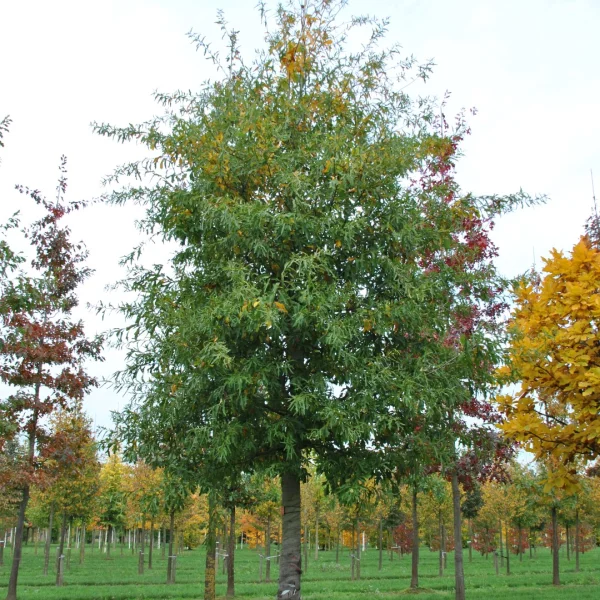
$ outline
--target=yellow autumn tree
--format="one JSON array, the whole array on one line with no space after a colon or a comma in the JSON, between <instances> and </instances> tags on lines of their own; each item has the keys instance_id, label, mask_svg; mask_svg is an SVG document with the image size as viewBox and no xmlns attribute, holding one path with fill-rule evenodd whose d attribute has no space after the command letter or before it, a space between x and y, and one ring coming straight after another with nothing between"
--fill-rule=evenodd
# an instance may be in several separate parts
<instances>
[{"instance_id":1,"label":"yellow autumn tree","mask_svg":"<svg viewBox=\"0 0 600 600\"><path fill-rule=\"evenodd\" d=\"M600 251L592 245L587 237L582 237L568 257L554 249L549 259L545 259L544 276L538 281L523 281L515 290L515 308L513 312L508 362L499 372L501 383L517 383L521 387L513 394L506 394L496 398L507 419L501 426L506 435L520 442L542 462L551 459L555 468L548 471L547 487L563 488L569 493L577 488L576 463L592 460L600 455Z\"/></svg>"}]
</instances>

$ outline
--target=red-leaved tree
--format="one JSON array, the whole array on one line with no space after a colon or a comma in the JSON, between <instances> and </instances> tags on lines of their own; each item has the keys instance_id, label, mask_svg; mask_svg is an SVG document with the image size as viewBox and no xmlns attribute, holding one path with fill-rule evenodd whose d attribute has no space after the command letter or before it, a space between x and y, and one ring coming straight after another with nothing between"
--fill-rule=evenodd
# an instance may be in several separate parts
<instances>
[{"instance_id":1,"label":"red-leaved tree","mask_svg":"<svg viewBox=\"0 0 600 600\"><path fill-rule=\"evenodd\" d=\"M100 339L90 340L86 338L82 322L73 321L72 312L77 305L76 287L90 275L90 269L82 265L88 255L82 245L72 243L69 238L70 231L61 221L67 214L82 207L81 202L67 204L64 200L67 185L66 174L66 159L62 157L55 201L47 201L39 191L17 186L17 190L33 199L45 212L29 229L23 231L36 253L31 263L35 275L21 273L18 264L9 270L0 285L0 379L9 386L11 393L0 401L0 453L10 441L21 441L24 445L22 488L12 566L6 600L16 600L17 582L26 509L32 484L43 485L45 460L54 454L54 439L48 428L48 417L59 409L67 410L79 407L85 394L96 384L96 380L85 373L82 364L89 359L100 359Z\"/></svg>"}]
</instances>

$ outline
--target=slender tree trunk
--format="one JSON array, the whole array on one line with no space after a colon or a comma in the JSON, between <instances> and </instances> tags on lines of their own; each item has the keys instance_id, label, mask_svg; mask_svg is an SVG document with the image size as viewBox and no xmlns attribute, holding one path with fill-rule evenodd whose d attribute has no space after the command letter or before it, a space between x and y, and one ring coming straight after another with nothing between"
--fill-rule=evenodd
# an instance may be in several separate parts
<instances>
[{"instance_id":1,"label":"slender tree trunk","mask_svg":"<svg viewBox=\"0 0 600 600\"><path fill-rule=\"evenodd\" d=\"M455 600L465 600L465 585L462 540L461 516L460 495L460 491L457 473L455 471L452 476L452 496L453 500L454 532L455 554L454 552L455 574Z\"/></svg>"},{"instance_id":2,"label":"slender tree trunk","mask_svg":"<svg viewBox=\"0 0 600 600\"><path fill-rule=\"evenodd\" d=\"M309 531L308 522L305 522L304 529L304 542L303 546L304 556L304 562L303 571L306 573L308 570L308 561L309 539Z\"/></svg>"},{"instance_id":3,"label":"slender tree trunk","mask_svg":"<svg viewBox=\"0 0 600 600\"><path fill-rule=\"evenodd\" d=\"M161 558L163 559L165 558L166 546L166 526L163 520L161 530L162 528L161 545Z\"/></svg>"},{"instance_id":4,"label":"slender tree trunk","mask_svg":"<svg viewBox=\"0 0 600 600\"><path fill-rule=\"evenodd\" d=\"M302 571L301 548L301 533L300 512L301 508L300 481L297 475L285 472L281 477L283 514L282 519L283 535L279 575L278 600L301 600L301 575Z\"/></svg>"},{"instance_id":5,"label":"slender tree trunk","mask_svg":"<svg viewBox=\"0 0 600 600\"><path fill-rule=\"evenodd\" d=\"M579 573L580 567L580 550L579 543L580 533L579 510L577 507L576 511L575 532L575 571Z\"/></svg>"},{"instance_id":6,"label":"slender tree trunk","mask_svg":"<svg viewBox=\"0 0 600 600\"><path fill-rule=\"evenodd\" d=\"M315 541L314 556L314 560L317 561L319 557L319 512L318 507L317 505L315 512L316 513L315 520Z\"/></svg>"},{"instance_id":7,"label":"slender tree trunk","mask_svg":"<svg viewBox=\"0 0 600 600\"><path fill-rule=\"evenodd\" d=\"M410 585L411 589L417 589L419 581L419 531L418 514L417 510L418 506L417 501L417 489L415 485L412 492L412 544L411 567L411 581Z\"/></svg>"},{"instance_id":8,"label":"slender tree trunk","mask_svg":"<svg viewBox=\"0 0 600 600\"><path fill-rule=\"evenodd\" d=\"M507 525L507 527L505 537L506 559L506 574L510 576L510 552L509 533L509 529Z\"/></svg>"},{"instance_id":9,"label":"slender tree trunk","mask_svg":"<svg viewBox=\"0 0 600 600\"><path fill-rule=\"evenodd\" d=\"M553 585L558 586L560 585L559 568L559 543L558 526L557 509L554 505L552 508L552 519L553 533L552 537L553 579Z\"/></svg>"},{"instance_id":10,"label":"slender tree trunk","mask_svg":"<svg viewBox=\"0 0 600 600\"><path fill-rule=\"evenodd\" d=\"M153 547L154 545L154 519L153 517L151 518L150 527L149 552L148 563L148 569L151 570L152 568Z\"/></svg>"},{"instance_id":11,"label":"slender tree trunk","mask_svg":"<svg viewBox=\"0 0 600 600\"><path fill-rule=\"evenodd\" d=\"M529 529L529 556L531 560L533 557L533 547L532 549L533 543L533 536L531 526Z\"/></svg>"},{"instance_id":12,"label":"slender tree trunk","mask_svg":"<svg viewBox=\"0 0 600 600\"><path fill-rule=\"evenodd\" d=\"M378 547L379 551L378 564L378 570L380 571L382 570L383 556L383 521L380 517L379 521L378 536Z\"/></svg>"},{"instance_id":13,"label":"slender tree trunk","mask_svg":"<svg viewBox=\"0 0 600 600\"><path fill-rule=\"evenodd\" d=\"M79 556L79 564L83 564L85 559L85 553L86 531L86 525L85 520L82 524L80 531L80 535Z\"/></svg>"},{"instance_id":14,"label":"slender tree trunk","mask_svg":"<svg viewBox=\"0 0 600 600\"><path fill-rule=\"evenodd\" d=\"M469 517L468 526L469 543L468 548L469 561L471 564L472 560L472 554L473 536L472 519L470 518Z\"/></svg>"},{"instance_id":15,"label":"slender tree trunk","mask_svg":"<svg viewBox=\"0 0 600 600\"><path fill-rule=\"evenodd\" d=\"M227 577L227 590L226 594L227 598L233 598L235 594L235 587L234 566L236 534L235 532L236 520L236 509L235 505L232 505L230 512L229 534L228 538Z\"/></svg>"},{"instance_id":16,"label":"slender tree trunk","mask_svg":"<svg viewBox=\"0 0 600 600\"><path fill-rule=\"evenodd\" d=\"M443 570L444 566L443 561L443 529L442 514L441 509L438 511L439 529L439 544L440 542L439 549L439 577L443 577Z\"/></svg>"},{"instance_id":17,"label":"slender tree trunk","mask_svg":"<svg viewBox=\"0 0 600 600\"><path fill-rule=\"evenodd\" d=\"M503 545L502 526L502 522L500 519L499 524L499 539L500 561L500 567L504 567L504 558Z\"/></svg>"},{"instance_id":18,"label":"slender tree trunk","mask_svg":"<svg viewBox=\"0 0 600 600\"><path fill-rule=\"evenodd\" d=\"M145 531L144 527L145 523L145 515L142 515L141 527L139 532L140 538L140 549L138 561L138 574L144 574L145 552L144 554L145 548Z\"/></svg>"},{"instance_id":19,"label":"slender tree trunk","mask_svg":"<svg viewBox=\"0 0 600 600\"><path fill-rule=\"evenodd\" d=\"M208 530L206 540L205 584L204 600L215 600L216 576L216 547L217 525L217 510L215 494L211 491L208 495Z\"/></svg>"},{"instance_id":20,"label":"slender tree trunk","mask_svg":"<svg viewBox=\"0 0 600 600\"><path fill-rule=\"evenodd\" d=\"M271 562L270 558L271 552L271 516L270 511L267 516L267 523L265 535L265 556L266 564L265 581L270 584L271 578Z\"/></svg>"},{"instance_id":21,"label":"slender tree trunk","mask_svg":"<svg viewBox=\"0 0 600 600\"><path fill-rule=\"evenodd\" d=\"M357 519L356 547L356 579L360 581L361 573L361 537L360 532L361 528L360 521Z\"/></svg>"},{"instance_id":22,"label":"slender tree trunk","mask_svg":"<svg viewBox=\"0 0 600 600\"><path fill-rule=\"evenodd\" d=\"M571 540L570 529L569 525L566 525L566 548L567 560L570 561L570 550Z\"/></svg>"},{"instance_id":23,"label":"slender tree trunk","mask_svg":"<svg viewBox=\"0 0 600 600\"><path fill-rule=\"evenodd\" d=\"M30 487L27 485L23 488L21 501L19 507L18 517L16 529L13 540L13 556L6 600L17 600L17 585L20 562L21 560L23 535L26 509L29 499Z\"/></svg>"},{"instance_id":24,"label":"slender tree trunk","mask_svg":"<svg viewBox=\"0 0 600 600\"><path fill-rule=\"evenodd\" d=\"M61 525L60 538L59 542L58 557L56 579L56 586L62 586L64 582L63 583L64 565L64 544L66 531L67 521L67 515L64 511Z\"/></svg>"},{"instance_id":25,"label":"slender tree trunk","mask_svg":"<svg viewBox=\"0 0 600 600\"><path fill-rule=\"evenodd\" d=\"M341 533L340 530L340 526L338 525L337 531L336 550L336 564L339 564L339 560L340 542Z\"/></svg>"},{"instance_id":26,"label":"slender tree trunk","mask_svg":"<svg viewBox=\"0 0 600 600\"><path fill-rule=\"evenodd\" d=\"M354 523L352 527L351 538L351 547L350 545L351 551L351 580L355 580L355 570L356 560L354 548L355 548L355 526Z\"/></svg>"},{"instance_id":27,"label":"slender tree trunk","mask_svg":"<svg viewBox=\"0 0 600 600\"><path fill-rule=\"evenodd\" d=\"M167 584L174 584L175 582L174 572L175 568L174 547L174 537L175 529L174 531L175 512L173 509L170 514L169 541L168 557L167 568Z\"/></svg>"},{"instance_id":28,"label":"slender tree trunk","mask_svg":"<svg viewBox=\"0 0 600 600\"><path fill-rule=\"evenodd\" d=\"M106 560L110 560L110 554L111 550L110 537L109 537L112 530L112 524L109 524L106 531L106 543L105 541L106 548Z\"/></svg>"},{"instance_id":29,"label":"slender tree trunk","mask_svg":"<svg viewBox=\"0 0 600 600\"><path fill-rule=\"evenodd\" d=\"M17 587L19 570L22 554L22 547L23 535L26 511L30 495L30 487L28 482L23 488L18 514L17 523L13 540L13 554L10 574L8 584L7 595L6 600L16 600L17 596ZM28 450L27 457L29 467L33 470L34 465L35 445L37 434L38 411L36 407L33 412L28 435ZM36 383L34 394L35 405L39 402L41 386L41 383ZM41 375L41 366L39 363L37 369L39 375Z\"/></svg>"},{"instance_id":30,"label":"slender tree trunk","mask_svg":"<svg viewBox=\"0 0 600 600\"><path fill-rule=\"evenodd\" d=\"M53 502L50 507L49 519L49 523L48 528L47 537L45 541L44 558L44 567L43 572L44 576L48 576L50 557L51 541L52 535L53 521L55 508Z\"/></svg>"}]
</instances>

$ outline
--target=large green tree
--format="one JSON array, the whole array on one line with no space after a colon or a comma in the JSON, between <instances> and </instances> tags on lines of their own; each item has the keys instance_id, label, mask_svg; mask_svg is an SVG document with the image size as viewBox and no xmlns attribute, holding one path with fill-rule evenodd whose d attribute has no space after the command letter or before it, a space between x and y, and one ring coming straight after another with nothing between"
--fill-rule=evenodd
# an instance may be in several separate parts
<instances>
[{"instance_id":1,"label":"large green tree","mask_svg":"<svg viewBox=\"0 0 600 600\"><path fill-rule=\"evenodd\" d=\"M282 476L283 532L278 598L300 598L300 487L309 457L315 457L334 485L369 476L381 455L368 446L375 428L401 430L424 404L444 415L457 401L457 382L445 387L443 362L456 360L455 341L462 339L473 317L473 296L486 300L493 296L485 277L473 277L474 263L490 259L479 233L486 219L517 199L475 198L460 193L450 174L465 127L462 121L450 132L430 101L409 98L402 88L413 77L426 79L430 67L401 57L400 48L380 49L387 24L364 18L338 21L345 2L320 0L278 7L264 47L250 65L242 61L235 34L224 29L231 46L222 63L200 37L192 37L221 70L222 78L205 84L199 93L156 95L166 115L139 126L96 125L98 133L122 141L137 140L153 153L148 159L117 169L112 181L132 176L141 180L111 196L114 202L139 201L148 210L142 228L178 245L169 262L146 269L136 262L138 251L130 255L132 270L124 285L138 296L121 308L132 324L117 334L129 350L128 365L118 381L136 393L131 407L122 413L118 426L128 445L149 462L178 470L212 472L268 467ZM355 27L368 27L367 43L356 53L348 49L348 32Z\"/></svg>"}]
</instances>

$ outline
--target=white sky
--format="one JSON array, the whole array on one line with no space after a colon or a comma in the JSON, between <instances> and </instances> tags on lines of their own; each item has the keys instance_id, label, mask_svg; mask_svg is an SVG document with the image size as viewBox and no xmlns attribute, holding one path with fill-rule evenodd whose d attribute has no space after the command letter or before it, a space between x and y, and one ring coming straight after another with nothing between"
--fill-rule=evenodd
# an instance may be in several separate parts
<instances>
[{"instance_id":1,"label":"white sky","mask_svg":"<svg viewBox=\"0 0 600 600\"><path fill-rule=\"evenodd\" d=\"M506 276L521 273L553 247L568 250L578 239L592 204L590 169L594 170L600 192L599 44L600 4L597 0L350 0L348 13L391 17L388 42L397 42L422 61L432 57L437 65L428 86L406 90L440 96L448 89L452 94L447 117L461 108L478 108L457 174L463 190L478 193L508 193L522 188L532 194L544 193L551 197L547 205L505 216L497 225L495 239L500 249L499 268ZM206 36L218 47L221 37L215 22L217 9L222 8L230 24L241 32L242 49L250 53L260 43L262 30L254 0L101 0L12 0L0 0L0 118L9 113L14 121L0 157L0 220L21 209L24 222L32 217L31 204L12 190L16 182L53 194L60 154L69 158L69 199L92 198L102 193L100 181L114 166L140 154L134 146L121 146L92 134L90 121L123 125L141 121L161 112L150 96L154 90L196 89L213 72L183 34L191 29ZM103 288L119 278L118 258L132 249L137 237L133 224L136 210L95 206L72 219L73 239L86 241L95 274L81 290L82 304L112 298ZM98 425L110 425L109 411L125 404L112 390L105 388L94 391L87 401L87 410ZM118 368L123 356L111 351L105 363L89 370L105 378ZM82 308L90 333L103 330L107 325Z\"/></svg>"}]
</instances>

